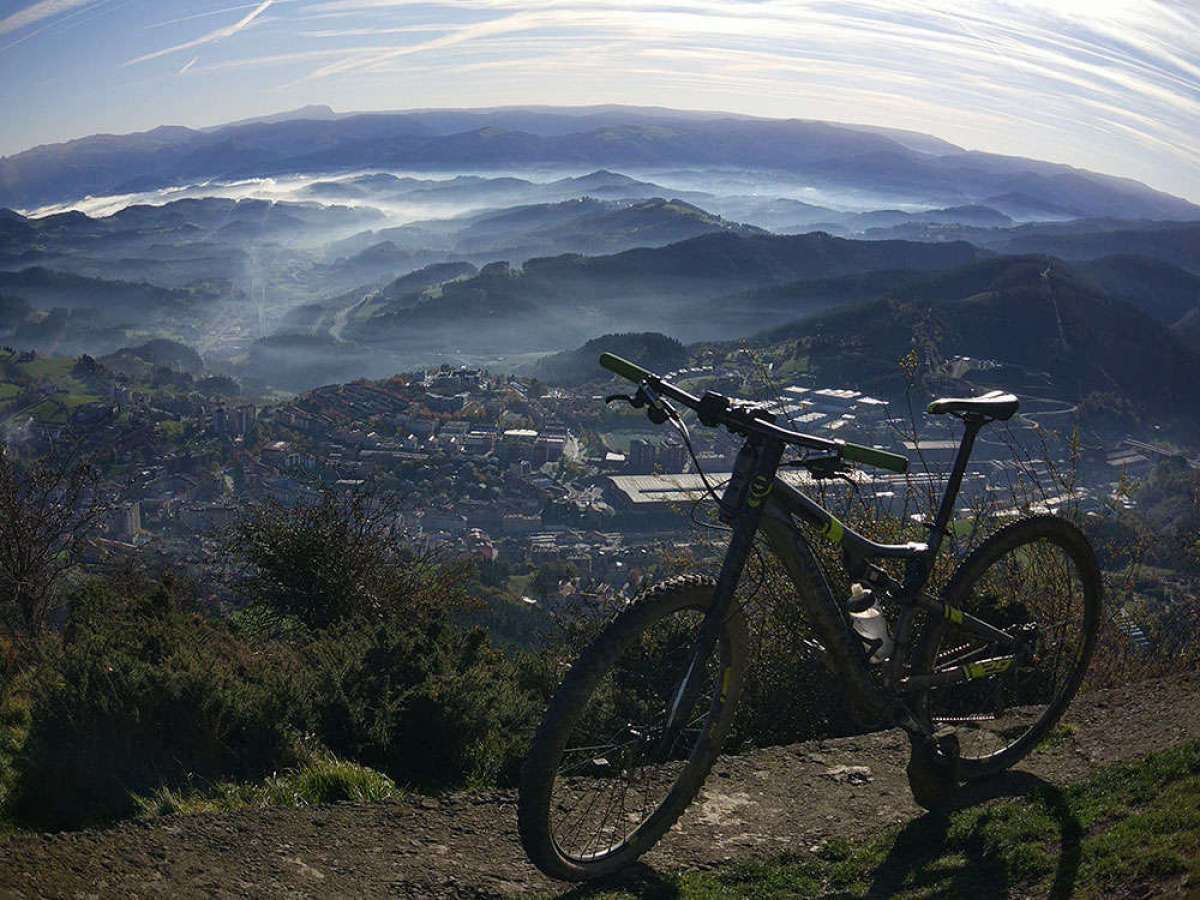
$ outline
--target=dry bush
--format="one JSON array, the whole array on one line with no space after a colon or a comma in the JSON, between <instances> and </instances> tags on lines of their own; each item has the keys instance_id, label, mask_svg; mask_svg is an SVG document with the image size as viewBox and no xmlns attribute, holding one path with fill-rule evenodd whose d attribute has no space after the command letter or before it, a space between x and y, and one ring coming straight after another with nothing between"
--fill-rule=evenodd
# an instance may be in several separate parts
<instances>
[{"instance_id":1,"label":"dry bush","mask_svg":"<svg viewBox=\"0 0 1200 900\"><path fill-rule=\"evenodd\" d=\"M77 563L80 551L105 510L97 492L97 474L90 466L70 456L48 457L27 463L18 460L0 446L0 628L19 640L35 640L50 625L65 577Z\"/></svg>"}]
</instances>

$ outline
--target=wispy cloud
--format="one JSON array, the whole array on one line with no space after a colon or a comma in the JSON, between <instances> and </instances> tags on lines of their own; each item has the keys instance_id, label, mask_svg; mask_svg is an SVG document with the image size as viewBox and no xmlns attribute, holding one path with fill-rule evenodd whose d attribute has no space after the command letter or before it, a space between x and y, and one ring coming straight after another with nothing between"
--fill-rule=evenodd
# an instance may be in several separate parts
<instances>
[{"instance_id":1,"label":"wispy cloud","mask_svg":"<svg viewBox=\"0 0 1200 900\"><path fill-rule=\"evenodd\" d=\"M248 57L239 57L218 62L205 63L199 71L214 72L266 67L282 65L304 61L313 61L323 59L341 59L354 54L368 56L378 54L378 47L359 47L288 52Z\"/></svg>"},{"instance_id":2,"label":"wispy cloud","mask_svg":"<svg viewBox=\"0 0 1200 900\"><path fill-rule=\"evenodd\" d=\"M403 26L327 29L322 29L300 32L300 37L332 38L374 36L397 34L443 32L457 30L456 27L444 24L423 24Z\"/></svg>"},{"instance_id":3,"label":"wispy cloud","mask_svg":"<svg viewBox=\"0 0 1200 900\"><path fill-rule=\"evenodd\" d=\"M1200 196L1200 0L800 0L224 0L160 5L165 21L145 23L144 5L110 44L117 63L131 66L175 53L182 66L143 69L148 78L207 74L170 82L183 114L204 119L267 112L268 96L359 109L395 109L399 97L413 106L624 102L880 124L931 132L965 146L1051 159L1127 174ZM0 19L0 34L16 30L26 53L34 35L91 23L128 0L24 0L25 8ZM220 95L242 69L262 70L254 92ZM193 51L253 26L261 40L234 40L197 62ZM167 27L199 36L160 50L161 28ZM234 22L210 32L214 22Z\"/></svg>"},{"instance_id":4,"label":"wispy cloud","mask_svg":"<svg viewBox=\"0 0 1200 900\"><path fill-rule=\"evenodd\" d=\"M149 23L143 26L147 29L159 28L179 24L204 18L209 18L249 9L253 9L259 4L255 2L250 2L216 9L208 10ZM277 3L283 0L276 0Z\"/></svg>"},{"instance_id":5,"label":"wispy cloud","mask_svg":"<svg viewBox=\"0 0 1200 900\"><path fill-rule=\"evenodd\" d=\"M253 10L231 25L217 29L190 41L141 55L126 61L125 66L133 65L159 58L171 54L224 39L233 36L249 25L264 12L274 4L275 0L262 0Z\"/></svg>"},{"instance_id":6,"label":"wispy cloud","mask_svg":"<svg viewBox=\"0 0 1200 900\"><path fill-rule=\"evenodd\" d=\"M399 57L445 49L489 36L534 28L544 23L543 17L537 14L522 14L518 13L465 26L440 37L417 43L385 49L367 57L353 56L337 62L327 64L311 72L306 80L321 79L362 69L369 69Z\"/></svg>"},{"instance_id":7,"label":"wispy cloud","mask_svg":"<svg viewBox=\"0 0 1200 900\"><path fill-rule=\"evenodd\" d=\"M6 34L38 23L44 20L70 10L87 5L95 0L42 0L10 14L0 19L0 34Z\"/></svg>"}]
</instances>

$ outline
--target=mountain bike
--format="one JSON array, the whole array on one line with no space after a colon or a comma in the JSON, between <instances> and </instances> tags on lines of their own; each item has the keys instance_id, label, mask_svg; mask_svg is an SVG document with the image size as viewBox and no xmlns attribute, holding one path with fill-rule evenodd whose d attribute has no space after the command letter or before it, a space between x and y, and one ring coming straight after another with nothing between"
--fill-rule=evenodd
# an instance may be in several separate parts
<instances>
[{"instance_id":1,"label":"mountain bike","mask_svg":"<svg viewBox=\"0 0 1200 900\"><path fill-rule=\"evenodd\" d=\"M931 810L950 802L959 783L1003 770L1027 755L1057 722L1079 687L1094 648L1101 607L1101 578L1093 550L1077 526L1052 514L1024 517L999 529L963 558L936 597L929 590L930 573L949 526L975 438L987 423L1011 418L1020 407L1016 396L996 391L978 397L935 399L927 412L959 417L965 430L926 541L878 544L859 533L778 475L783 466L799 468L820 479L845 475L855 463L904 474L908 459L882 449L787 430L767 407L707 392L699 398L628 360L604 353L600 364L637 385L636 394L607 397L645 409L652 423L676 425L691 451L688 429L676 404L692 410L703 426L722 427L744 440L721 496L696 468L732 534L717 578L685 575L657 584L630 602L580 655L553 697L523 766L518 809L520 838L531 860L551 877L580 881L612 874L636 860L666 833L698 793L729 731L749 664L749 626L735 592L759 534L785 570L827 664L836 674L863 727L901 727L910 739L909 781L916 801ZM850 598L836 600L804 527L836 545L853 588ZM882 599L893 610L894 626L880 615Z\"/></svg>"}]
</instances>

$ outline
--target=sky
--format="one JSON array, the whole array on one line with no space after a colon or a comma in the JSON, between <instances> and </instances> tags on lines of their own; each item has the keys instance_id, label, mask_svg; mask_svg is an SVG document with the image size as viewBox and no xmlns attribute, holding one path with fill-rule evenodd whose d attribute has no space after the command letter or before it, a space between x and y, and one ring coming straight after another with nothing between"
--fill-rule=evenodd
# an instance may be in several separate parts
<instances>
[{"instance_id":1,"label":"sky","mask_svg":"<svg viewBox=\"0 0 1200 900\"><path fill-rule=\"evenodd\" d=\"M167 124L204 126L320 102L339 111L506 105L622 103L885 125L931 133L967 148L1046 159L1132 178L1200 203L1200 0L575 0L251 0L0 0L0 155L97 132L122 133Z\"/></svg>"}]
</instances>

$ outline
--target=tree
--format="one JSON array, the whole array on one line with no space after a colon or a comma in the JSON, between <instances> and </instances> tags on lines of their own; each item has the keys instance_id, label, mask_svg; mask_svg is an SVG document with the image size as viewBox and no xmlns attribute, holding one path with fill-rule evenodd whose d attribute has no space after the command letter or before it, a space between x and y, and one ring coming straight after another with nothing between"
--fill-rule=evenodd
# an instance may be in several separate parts
<instances>
[{"instance_id":1,"label":"tree","mask_svg":"<svg viewBox=\"0 0 1200 900\"><path fill-rule=\"evenodd\" d=\"M465 603L461 574L398 543L391 530L398 517L394 502L369 492L343 493L324 491L316 505L289 507L272 501L252 507L233 530L228 550L241 564L239 591L249 604L298 621L311 629L323 629L352 618L378 619L395 612L408 616L414 626L440 618L448 609Z\"/></svg>"},{"instance_id":2,"label":"tree","mask_svg":"<svg viewBox=\"0 0 1200 900\"><path fill-rule=\"evenodd\" d=\"M50 622L64 577L77 562L81 548L106 510L96 490L96 475L92 467L73 458L45 458L24 465L0 447L0 617L9 631L29 637L42 633Z\"/></svg>"},{"instance_id":3,"label":"tree","mask_svg":"<svg viewBox=\"0 0 1200 900\"><path fill-rule=\"evenodd\" d=\"M577 577L579 573L573 563L553 561L546 564L538 570L532 583L532 589L540 599L545 600L558 591L560 586L563 581Z\"/></svg>"}]
</instances>

